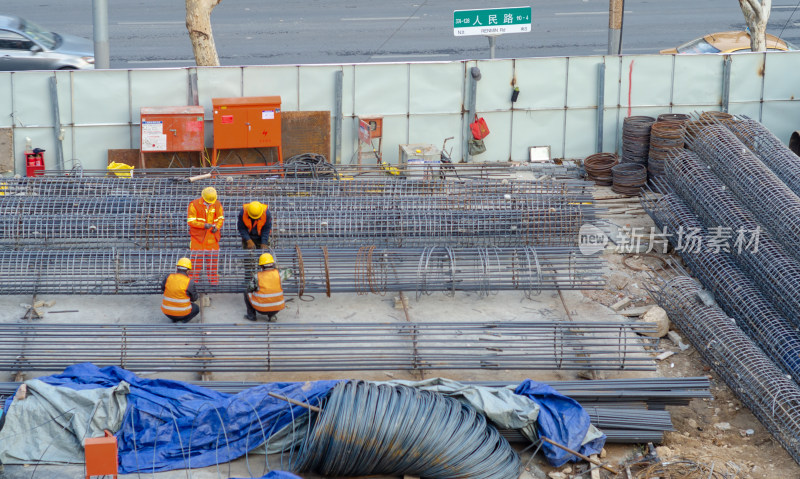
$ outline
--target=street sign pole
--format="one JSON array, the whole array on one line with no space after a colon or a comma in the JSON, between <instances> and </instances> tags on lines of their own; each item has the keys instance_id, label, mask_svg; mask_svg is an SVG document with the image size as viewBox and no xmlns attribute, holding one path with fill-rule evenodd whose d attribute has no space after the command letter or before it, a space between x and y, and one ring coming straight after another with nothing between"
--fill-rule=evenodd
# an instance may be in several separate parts
<instances>
[{"instance_id":1,"label":"street sign pole","mask_svg":"<svg viewBox=\"0 0 800 479\"><path fill-rule=\"evenodd\" d=\"M469 10L454 10L454 36L484 35L489 39L490 53L490 58L495 59L496 43L496 36L511 33L525 33L531 31L532 13L531 7L511 7Z\"/></svg>"}]
</instances>

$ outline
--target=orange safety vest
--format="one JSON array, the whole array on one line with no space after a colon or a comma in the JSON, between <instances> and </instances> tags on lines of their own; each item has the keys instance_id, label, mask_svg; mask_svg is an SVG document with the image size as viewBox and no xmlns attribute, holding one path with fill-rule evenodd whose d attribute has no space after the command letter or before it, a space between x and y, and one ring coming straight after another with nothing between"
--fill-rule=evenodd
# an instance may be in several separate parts
<instances>
[{"instance_id":1,"label":"orange safety vest","mask_svg":"<svg viewBox=\"0 0 800 479\"><path fill-rule=\"evenodd\" d=\"M258 290L247 294L254 309L261 312L268 312L279 311L283 309L285 304L280 278L280 274L277 269L272 269L264 270L257 273Z\"/></svg>"},{"instance_id":2,"label":"orange safety vest","mask_svg":"<svg viewBox=\"0 0 800 479\"><path fill-rule=\"evenodd\" d=\"M188 206L187 221L190 228L191 242L189 247L193 250L218 250L221 234L221 229L224 221L223 208L219 201L207 206L205 202L201 197L192 201ZM215 234L205 228L205 223L210 223L218 228Z\"/></svg>"},{"instance_id":3,"label":"orange safety vest","mask_svg":"<svg viewBox=\"0 0 800 479\"><path fill-rule=\"evenodd\" d=\"M187 289L191 280L191 278L183 274L177 273L173 273L168 276L163 294L161 310L164 314L172 316L185 316L190 314L192 310L191 299L187 293Z\"/></svg>"},{"instance_id":4,"label":"orange safety vest","mask_svg":"<svg viewBox=\"0 0 800 479\"><path fill-rule=\"evenodd\" d=\"M248 232L252 231L253 223L253 219L248 215L247 210L247 204L242 205L242 214L243 222L246 227ZM257 234L261 234L262 229L266 223L266 213L268 210L268 205L264 205L266 206L264 213L257 219L255 223L257 230Z\"/></svg>"}]
</instances>

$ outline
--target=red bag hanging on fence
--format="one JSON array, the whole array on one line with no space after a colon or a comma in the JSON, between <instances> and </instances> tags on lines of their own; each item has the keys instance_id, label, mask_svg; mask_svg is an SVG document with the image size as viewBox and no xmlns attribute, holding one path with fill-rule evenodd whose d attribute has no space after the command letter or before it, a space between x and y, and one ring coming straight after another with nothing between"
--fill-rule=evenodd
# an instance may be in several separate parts
<instances>
[{"instance_id":1,"label":"red bag hanging on fence","mask_svg":"<svg viewBox=\"0 0 800 479\"><path fill-rule=\"evenodd\" d=\"M481 140L487 136L490 132L490 131L483 117L478 117L475 114L475 121L470 124L470 127L472 135L475 140Z\"/></svg>"}]
</instances>

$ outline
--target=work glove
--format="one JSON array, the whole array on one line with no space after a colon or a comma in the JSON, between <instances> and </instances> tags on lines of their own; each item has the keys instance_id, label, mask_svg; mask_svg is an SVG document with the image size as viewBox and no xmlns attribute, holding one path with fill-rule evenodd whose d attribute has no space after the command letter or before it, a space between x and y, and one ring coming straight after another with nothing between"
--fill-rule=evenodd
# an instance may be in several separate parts
<instances>
[{"instance_id":1,"label":"work glove","mask_svg":"<svg viewBox=\"0 0 800 479\"><path fill-rule=\"evenodd\" d=\"M205 223L204 227L205 229L209 229L213 227L212 226L210 223Z\"/></svg>"},{"instance_id":2,"label":"work glove","mask_svg":"<svg viewBox=\"0 0 800 479\"><path fill-rule=\"evenodd\" d=\"M212 226L211 231L212 233L216 233L218 230L217 226Z\"/></svg>"},{"instance_id":3,"label":"work glove","mask_svg":"<svg viewBox=\"0 0 800 479\"><path fill-rule=\"evenodd\" d=\"M246 249L250 250L255 249L255 244L253 240L249 239L248 239L245 244L245 249Z\"/></svg>"}]
</instances>

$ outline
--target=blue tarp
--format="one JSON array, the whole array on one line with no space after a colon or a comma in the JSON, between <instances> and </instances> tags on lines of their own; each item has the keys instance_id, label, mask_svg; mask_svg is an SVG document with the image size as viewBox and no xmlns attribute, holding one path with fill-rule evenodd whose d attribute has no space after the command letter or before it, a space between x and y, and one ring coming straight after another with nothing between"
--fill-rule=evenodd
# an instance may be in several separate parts
<instances>
[{"instance_id":1,"label":"blue tarp","mask_svg":"<svg viewBox=\"0 0 800 479\"><path fill-rule=\"evenodd\" d=\"M270 383L248 389L236 395L226 394L179 381L140 378L131 372L115 366L99 368L88 362L68 367L62 374L38 378L46 383L76 389L84 389L116 386L121 380L131 384L122 428L116 434L119 447L119 473L154 472L210 466L235 459L263 443L269 436L291 422L293 418L308 412L304 407L291 405L267 394L272 392L300 401L315 404L334 387L337 381Z\"/></svg>"},{"instance_id":2,"label":"blue tarp","mask_svg":"<svg viewBox=\"0 0 800 479\"><path fill-rule=\"evenodd\" d=\"M540 406L540 411L537 420L537 429L539 436L544 436L558 443L587 456L600 453L604 445L606 438L604 434L600 437L581 445L591 424L589 415L577 401L559 393L550 386L527 379L517 386L515 393L528 397ZM579 459L573 455L548 443L543 443L542 450L552 466L559 467L571 460L577 462Z\"/></svg>"},{"instance_id":3,"label":"blue tarp","mask_svg":"<svg viewBox=\"0 0 800 479\"><path fill-rule=\"evenodd\" d=\"M256 479L303 479L298 476L288 472L282 471L273 471ZM251 479L249 478L229 478L232 479Z\"/></svg>"}]
</instances>

